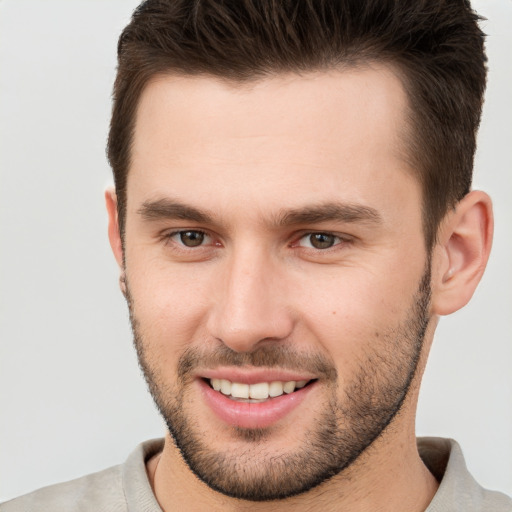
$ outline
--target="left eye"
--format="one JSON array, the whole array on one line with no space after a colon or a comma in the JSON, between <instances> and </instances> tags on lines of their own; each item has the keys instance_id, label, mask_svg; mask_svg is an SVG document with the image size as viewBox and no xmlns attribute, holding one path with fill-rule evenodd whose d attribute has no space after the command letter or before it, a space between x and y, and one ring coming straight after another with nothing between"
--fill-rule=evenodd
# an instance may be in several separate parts
<instances>
[{"instance_id":1,"label":"left eye","mask_svg":"<svg viewBox=\"0 0 512 512\"><path fill-rule=\"evenodd\" d=\"M341 241L340 237L329 233L310 233L300 238L298 245L309 248L320 249L328 249L340 243Z\"/></svg>"},{"instance_id":2,"label":"left eye","mask_svg":"<svg viewBox=\"0 0 512 512\"><path fill-rule=\"evenodd\" d=\"M205 244L211 242L211 237L205 233L201 231L193 230L187 230L176 232L171 234L169 238L175 242L181 245L191 248L197 247Z\"/></svg>"}]
</instances>

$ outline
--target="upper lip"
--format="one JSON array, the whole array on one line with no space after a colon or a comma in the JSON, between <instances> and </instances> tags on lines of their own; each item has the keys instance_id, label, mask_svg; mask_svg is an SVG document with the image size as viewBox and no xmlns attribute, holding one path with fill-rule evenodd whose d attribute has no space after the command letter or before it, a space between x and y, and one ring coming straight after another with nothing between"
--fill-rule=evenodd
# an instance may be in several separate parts
<instances>
[{"instance_id":1,"label":"upper lip","mask_svg":"<svg viewBox=\"0 0 512 512\"><path fill-rule=\"evenodd\" d=\"M246 368L242 367L219 367L214 369L207 369L200 372L197 376L201 378L212 379L224 379L233 382L248 384L254 384L264 382L270 382L279 381L286 382L293 381L312 380L318 377L308 372L300 371L296 371L285 369Z\"/></svg>"}]
</instances>

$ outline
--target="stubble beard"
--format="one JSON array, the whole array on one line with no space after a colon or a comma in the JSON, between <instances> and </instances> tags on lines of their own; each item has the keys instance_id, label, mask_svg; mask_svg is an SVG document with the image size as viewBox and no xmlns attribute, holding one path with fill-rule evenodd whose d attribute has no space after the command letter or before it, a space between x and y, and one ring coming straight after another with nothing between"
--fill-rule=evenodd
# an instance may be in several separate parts
<instances>
[{"instance_id":1,"label":"stubble beard","mask_svg":"<svg viewBox=\"0 0 512 512\"><path fill-rule=\"evenodd\" d=\"M285 344L267 345L251 353L237 353L223 345L213 353L205 353L192 348L185 351L178 362L178 388L174 388L164 381L158 368L148 353L127 285L127 298L138 359L153 398L183 459L194 474L211 488L228 496L249 501L264 501L282 499L306 492L345 470L382 434L401 409L417 370L426 330L429 322L430 284L430 264L428 264L405 320L395 328L366 344L367 350L355 376L345 387L342 398L337 395L337 372L330 359L321 354L300 354ZM196 419L187 414L187 392L190 388L190 373L199 366L204 367L215 363L236 366L248 365L306 370L320 376L325 387L323 411L309 430L304 433L301 447L292 453L270 451L266 445L272 437L273 429L251 429L233 428L232 437L239 440L236 450L215 451L209 444Z\"/></svg>"}]
</instances>

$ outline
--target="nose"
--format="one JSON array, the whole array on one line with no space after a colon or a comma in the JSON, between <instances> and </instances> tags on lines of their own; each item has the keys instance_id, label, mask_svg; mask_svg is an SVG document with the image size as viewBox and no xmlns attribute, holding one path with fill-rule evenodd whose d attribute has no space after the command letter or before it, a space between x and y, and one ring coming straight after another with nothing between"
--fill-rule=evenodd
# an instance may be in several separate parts
<instances>
[{"instance_id":1,"label":"nose","mask_svg":"<svg viewBox=\"0 0 512 512\"><path fill-rule=\"evenodd\" d=\"M235 252L223 262L224 266L217 279L216 302L210 311L207 325L210 334L236 352L250 352L256 349L261 343L282 341L290 335L293 329L292 313L287 303L286 284L282 268L265 252L248 250Z\"/></svg>"}]
</instances>

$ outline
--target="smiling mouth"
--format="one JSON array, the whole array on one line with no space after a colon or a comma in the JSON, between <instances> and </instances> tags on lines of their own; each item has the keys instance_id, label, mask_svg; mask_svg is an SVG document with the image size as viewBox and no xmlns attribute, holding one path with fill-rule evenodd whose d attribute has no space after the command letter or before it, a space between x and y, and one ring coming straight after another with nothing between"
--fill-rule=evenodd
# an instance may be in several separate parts
<instances>
[{"instance_id":1,"label":"smiling mouth","mask_svg":"<svg viewBox=\"0 0 512 512\"><path fill-rule=\"evenodd\" d=\"M221 393L231 400L250 403L257 403L266 401L273 398L276 398L285 394L290 394L311 384L317 380L283 381L261 382L253 384L249 384L234 382L224 379L211 378L213 379L204 379L207 384L213 389Z\"/></svg>"}]
</instances>

